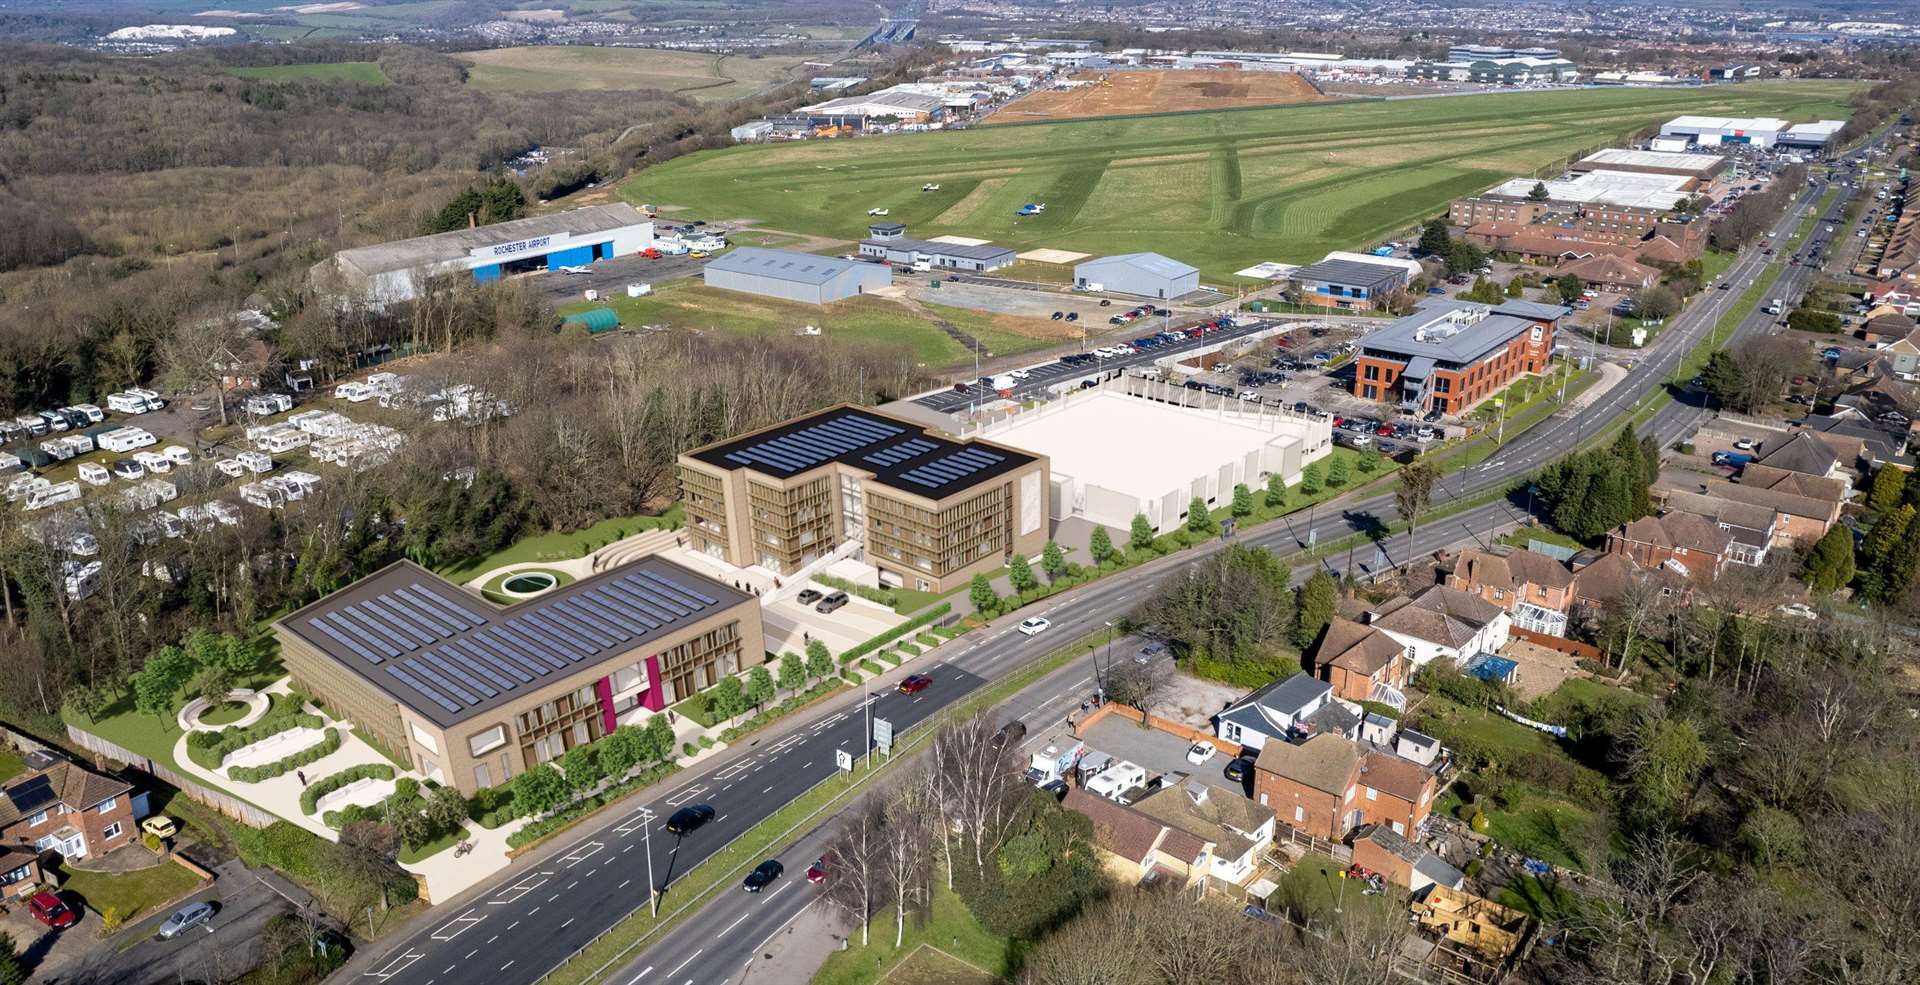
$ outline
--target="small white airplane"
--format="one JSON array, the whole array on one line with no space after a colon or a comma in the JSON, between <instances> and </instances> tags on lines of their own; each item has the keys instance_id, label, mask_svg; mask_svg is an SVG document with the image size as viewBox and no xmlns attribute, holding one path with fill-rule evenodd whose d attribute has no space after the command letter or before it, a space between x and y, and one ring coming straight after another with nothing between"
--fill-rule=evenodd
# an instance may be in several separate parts
<instances>
[{"instance_id":1,"label":"small white airplane","mask_svg":"<svg viewBox=\"0 0 1920 985\"><path fill-rule=\"evenodd\" d=\"M923 185L921 191L924 192L931 192L940 190L941 185L937 183L928 183Z\"/></svg>"},{"instance_id":2,"label":"small white airplane","mask_svg":"<svg viewBox=\"0 0 1920 985\"><path fill-rule=\"evenodd\" d=\"M890 215L890 210L885 208L873 208L869 210L868 215L882 217Z\"/></svg>"},{"instance_id":3,"label":"small white airplane","mask_svg":"<svg viewBox=\"0 0 1920 985\"><path fill-rule=\"evenodd\" d=\"M585 266L573 265L575 266L563 266L559 268L559 273L570 275L591 273L589 267Z\"/></svg>"}]
</instances>

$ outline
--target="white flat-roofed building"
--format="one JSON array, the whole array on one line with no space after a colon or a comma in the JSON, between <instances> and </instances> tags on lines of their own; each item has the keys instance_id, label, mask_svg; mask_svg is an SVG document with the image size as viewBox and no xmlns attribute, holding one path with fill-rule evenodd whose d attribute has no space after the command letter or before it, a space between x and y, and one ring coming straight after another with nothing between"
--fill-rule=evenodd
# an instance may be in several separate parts
<instances>
[{"instance_id":1,"label":"white flat-roofed building","mask_svg":"<svg viewBox=\"0 0 1920 985\"><path fill-rule=\"evenodd\" d=\"M1690 188L1695 179L1686 175L1641 173L1601 169L1586 172L1573 177L1540 182L1532 178L1515 178L1496 186L1484 194L1525 200L1536 184L1544 184L1550 201L1586 205L1605 205L1634 208L1671 209L1679 202L1690 197Z\"/></svg>"},{"instance_id":2,"label":"white flat-roofed building","mask_svg":"<svg viewBox=\"0 0 1920 985\"><path fill-rule=\"evenodd\" d=\"M1774 146L1780 135L1790 125L1784 120L1773 118L1738 118L1685 115L1662 124L1661 137L1687 137L1699 146L1750 145L1768 148Z\"/></svg>"},{"instance_id":3,"label":"white flat-roofed building","mask_svg":"<svg viewBox=\"0 0 1920 985\"><path fill-rule=\"evenodd\" d=\"M1777 145L1816 150L1826 150L1830 148L1847 123L1840 120L1824 120L1816 122L1794 125L1779 136Z\"/></svg>"},{"instance_id":4,"label":"white flat-roofed building","mask_svg":"<svg viewBox=\"0 0 1920 985\"><path fill-rule=\"evenodd\" d=\"M1582 172L1605 170L1657 174L1690 176L1703 183L1726 170L1729 165L1725 157L1714 154L1607 148L1589 155L1571 166L1571 171Z\"/></svg>"},{"instance_id":5,"label":"white flat-roofed building","mask_svg":"<svg viewBox=\"0 0 1920 985\"><path fill-rule=\"evenodd\" d=\"M1144 514L1157 532L1175 529L1184 524L1191 499L1198 496L1214 508L1230 503L1237 483L1261 491L1269 474L1277 472L1293 487L1307 464L1331 453L1331 419L1214 396L1175 385L1126 376L1091 390L1069 390L1064 397L996 421L969 435L1049 457L1049 511L1055 521L1077 516L1120 531L1127 530L1136 514Z\"/></svg>"}]
</instances>

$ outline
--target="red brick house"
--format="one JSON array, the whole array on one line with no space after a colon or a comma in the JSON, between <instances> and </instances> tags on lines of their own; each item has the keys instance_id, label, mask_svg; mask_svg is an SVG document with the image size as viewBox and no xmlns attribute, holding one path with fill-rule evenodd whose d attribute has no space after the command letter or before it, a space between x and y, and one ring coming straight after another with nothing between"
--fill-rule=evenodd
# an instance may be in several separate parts
<instances>
[{"instance_id":1,"label":"red brick house","mask_svg":"<svg viewBox=\"0 0 1920 985\"><path fill-rule=\"evenodd\" d=\"M1401 693L1406 688L1411 672L1405 646L1379 630L1336 616L1330 622L1311 658L1314 675L1330 685L1336 697L1355 702L1371 700L1403 707L1405 698Z\"/></svg>"},{"instance_id":2,"label":"red brick house","mask_svg":"<svg viewBox=\"0 0 1920 985\"><path fill-rule=\"evenodd\" d=\"M1508 612L1517 627L1560 637L1566 635L1567 614L1573 603L1573 573L1558 560L1529 550L1485 551L1470 549L1460 552L1445 583L1449 587L1474 594Z\"/></svg>"},{"instance_id":3,"label":"red brick house","mask_svg":"<svg viewBox=\"0 0 1920 985\"><path fill-rule=\"evenodd\" d=\"M1624 556L1640 568L1669 570L1698 584L1708 584L1724 567L1732 536L1708 518L1690 513L1674 511L1657 517L1642 517L1608 533L1606 553Z\"/></svg>"},{"instance_id":4,"label":"red brick house","mask_svg":"<svg viewBox=\"0 0 1920 985\"><path fill-rule=\"evenodd\" d=\"M1254 799L1274 811L1280 822L1313 837L1337 842L1355 828L1373 822L1411 838L1431 811L1438 785L1436 774L1412 761L1329 734L1320 734L1300 744L1272 743L1263 746L1255 763Z\"/></svg>"},{"instance_id":5,"label":"red brick house","mask_svg":"<svg viewBox=\"0 0 1920 985\"><path fill-rule=\"evenodd\" d=\"M30 771L8 782L0 794L0 846L39 853L53 851L69 859L103 855L138 838L131 785L71 762L41 753L29 758Z\"/></svg>"}]
</instances>

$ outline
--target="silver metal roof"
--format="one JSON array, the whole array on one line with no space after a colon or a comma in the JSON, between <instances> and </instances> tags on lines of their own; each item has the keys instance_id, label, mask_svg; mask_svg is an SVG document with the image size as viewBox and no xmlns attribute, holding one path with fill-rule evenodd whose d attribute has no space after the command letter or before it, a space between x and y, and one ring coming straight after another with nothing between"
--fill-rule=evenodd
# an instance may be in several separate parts
<instances>
[{"instance_id":1,"label":"silver metal roof","mask_svg":"<svg viewBox=\"0 0 1920 985\"><path fill-rule=\"evenodd\" d=\"M1010 248L988 244L970 245L915 239L904 237L894 237L883 239L866 239L861 241L861 246L871 245L899 251L915 251L931 255L958 257L986 261L1012 256L1014 251Z\"/></svg>"},{"instance_id":2,"label":"silver metal roof","mask_svg":"<svg viewBox=\"0 0 1920 985\"><path fill-rule=\"evenodd\" d=\"M1433 299L1419 305L1415 312L1363 337L1359 343L1366 351L1387 353L1415 360L1422 358L1455 364L1471 363L1529 329L1538 321L1559 318L1571 309L1520 301L1493 306L1454 299Z\"/></svg>"},{"instance_id":3,"label":"silver metal roof","mask_svg":"<svg viewBox=\"0 0 1920 985\"><path fill-rule=\"evenodd\" d=\"M367 275L427 267L464 259L475 249L557 234L577 235L611 230L648 223L648 219L632 206L624 203L613 203L536 216L483 226L339 251L335 257Z\"/></svg>"},{"instance_id":4,"label":"silver metal roof","mask_svg":"<svg viewBox=\"0 0 1920 985\"><path fill-rule=\"evenodd\" d=\"M708 262L705 269L754 275L777 280L815 285L824 284L851 269L865 265L864 261L854 261L787 250L757 247L741 247Z\"/></svg>"},{"instance_id":5,"label":"silver metal roof","mask_svg":"<svg viewBox=\"0 0 1920 985\"><path fill-rule=\"evenodd\" d=\"M1108 256L1086 261L1075 267L1076 277L1084 269L1116 264L1123 265L1155 275L1168 278L1178 278L1198 273L1197 268L1153 252L1136 253Z\"/></svg>"}]
</instances>

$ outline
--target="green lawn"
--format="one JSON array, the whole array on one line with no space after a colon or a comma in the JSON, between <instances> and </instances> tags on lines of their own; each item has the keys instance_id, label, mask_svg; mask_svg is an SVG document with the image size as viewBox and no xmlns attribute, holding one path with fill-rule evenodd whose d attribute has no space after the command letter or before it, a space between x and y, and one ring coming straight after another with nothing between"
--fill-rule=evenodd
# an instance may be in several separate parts
<instances>
[{"instance_id":1,"label":"green lawn","mask_svg":"<svg viewBox=\"0 0 1920 985\"><path fill-rule=\"evenodd\" d=\"M935 368L958 364L971 358L964 346L901 303L876 297L855 297L823 306L779 300L705 286L691 279L658 285L650 295L639 298L621 296L566 306L559 313L568 314L594 307L612 307L625 327L652 325L675 331L719 331L755 336L793 334L807 326L819 327L826 337L867 348L891 346L901 350L918 365Z\"/></svg>"},{"instance_id":2,"label":"green lawn","mask_svg":"<svg viewBox=\"0 0 1920 985\"><path fill-rule=\"evenodd\" d=\"M220 726L231 724L240 720L252 709L248 702L227 701L205 711L199 717L200 722L205 725Z\"/></svg>"},{"instance_id":3,"label":"green lawn","mask_svg":"<svg viewBox=\"0 0 1920 985\"><path fill-rule=\"evenodd\" d=\"M110 908L121 921L131 921L147 915L154 909L197 888L201 882L199 877L184 867L169 860L149 868L123 873L92 872L63 866L59 870L62 888L79 895L89 909L104 915Z\"/></svg>"},{"instance_id":4,"label":"green lawn","mask_svg":"<svg viewBox=\"0 0 1920 985\"><path fill-rule=\"evenodd\" d=\"M601 547L645 530L666 526L678 528L683 522L681 508L676 504L662 514L610 518L577 531L555 532L527 537L494 554L441 567L437 572L455 582L463 582L479 574L505 565L530 562L567 560L582 557Z\"/></svg>"},{"instance_id":5,"label":"green lawn","mask_svg":"<svg viewBox=\"0 0 1920 985\"><path fill-rule=\"evenodd\" d=\"M403 847L397 854L397 860L404 864L414 864L450 848L466 837L467 831L463 827L417 848Z\"/></svg>"},{"instance_id":6,"label":"green lawn","mask_svg":"<svg viewBox=\"0 0 1920 985\"><path fill-rule=\"evenodd\" d=\"M1726 270L1730 268L1738 257L1738 253L1708 249L1701 257L1702 267L1702 284L1717 283Z\"/></svg>"},{"instance_id":7,"label":"green lawn","mask_svg":"<svg viewBox=\"0 0 1920 985\"><path fill-rule=\"evenodd\" d=\"M879 981L933 983L989 982L1012 975L1010 942L986 931L973 917L961 900L945 887L944 881L937 881L930 916L922 927L908 921L902 947L894 947L895 918L893 908L882 909L869 926L870 942L862 947L857 931L848 935L850 947L833 953L812 979L813 985L870 985ZM925 969L966 969L970 965L976 977L939 977L921 973ZM921 951L921 947L936 948L941 952Z\"/></svg>"},{"instance_id":8,"label":"green lawn","mask_svg":"<svg viewBox=\"0 0 1920 985\"><path fill-rule=\"evenodd\" d=\"M269 81L284 82L310 80L355 82L384 85L390 81L376 62L311 63L241 68L231 69L232 74L247 78Z\"/></svg>"},{"instance_id":9,"label":"green lawn","mask_svg":"<svg viewBox=\"0 0 1920 985\"><path fill-rule=\"evenodd\" d=\"M1436 737L1449 746L1462 741L1487 750L1502 759L1512 759L1531 751L1563 756L1567 755L1551 736L1519 724L1490 711L1465 707L1435 693L1427 697L1416 714L1417 722L1408 723L1419 731Z\"/></svg>"},{"instance_id":10,"label":"green lawn","mask_svg":"<svg viewBox=\"0 0 1920 985\"><path fill-rule=\"evenodd\" d=\"M927 304L928 310L984 344L992 356L1007 356L1077 341L1078 333L1049 337L1030 335L1007 329L996 323L993 313L941 305ZM1028 319L1040 325L1051 324L1037 319Z\"/></svg>"},{"instance_id":11,"label":"green lawn","mask_svg":"<svg viewBox=\"0 0 1920 985\"><path fill-rule=\"evenodd\" d=\"M1592 873L1599 869L1604 859L1588 857L1590 849L1583 844L1578 830L1602 815L1550 792L1514 784L1503 790L1508 801L1496 808L1487 810L1488 836L1503 845L1528 857L1540 859L1556 865Z\"/></svg>"},{"instance_id":12,"label":"green lawn","mask_svg":"<svg viewBox=\"0 0 1920 985\"><path fill-rule=\"evenodd\" d=\"M1150 249L1193 263L1209 283L1233 283L1232 272L1260 260L1303 262L1396 233L1441 210L1447 201L1514 176L1556 166L1577 150L1599 146L1680 113L1768 114L1797 119L1845 116L1844 99L1860 87L1852 82L1788 81L1683 91L1583 90L1254 109L979 128L851 141L812 141L735 147L692 154L640 172L620 189L629 201L678 205L753 218L765 227L852 239L864 235L869 208L885 207L916 236L955 234L980 237L1020 249L1044 246L1100 254ZM1047 212L1022 218L1014 213L1026 202L1046 202ZM919 191L929 181L943 185L937 193Z\"/></svg>"},{"instance_id":13,"label":"green lawn","mask_svg":"<svg viewBox=\"0 0 1920 985\"><path fill-rule=\"evenodd\" d=\"M1337 907L1343 910L1364 908L1397 909L1400 904L1397 887L1389 887L1389 893L1371 896L1364 895L1362 883L1344 878L1345 867L1330 857L1310 851L1278 880L1279 888L1269 902L1269 909L1279 906L1290 911L1304 921L1330 913Z\"/></svg>"},{"instance_id":14,"label":"green lawn","mask_svg":"<svg viewBox=\"0 0 1920 985\"><path fill-rule=\"evenodd\" d=\"M1575 550L1584 549L1585 545L1565 534L1543 526L1524 527L1496 538L1498 543L1519 548L1526 548L1530 541L1536 540Z\"/></svg>"},{"instance_id":15,"label":"green lawn","mask_svg":"<svg viewBox=\"0 0 1920 985\"><path fill-rule=\"evenodd\" d=\"M23 758L10 747L6 746L0 746L0 783L9 780L25 772L26 768Z\"/></svg>"}]
</instances>

